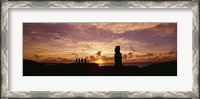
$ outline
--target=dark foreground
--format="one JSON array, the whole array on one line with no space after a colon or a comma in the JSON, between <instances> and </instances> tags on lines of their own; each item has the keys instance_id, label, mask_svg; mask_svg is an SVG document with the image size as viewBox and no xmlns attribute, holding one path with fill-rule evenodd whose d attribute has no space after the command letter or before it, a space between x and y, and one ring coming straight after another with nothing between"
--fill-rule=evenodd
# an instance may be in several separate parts
<instances>
[{"instance_id":1,"label":"dark foreground","mask_svg":"<svg viewBox=\"0 0 200 99\"><path fill-rule=\"evenodd\" d=\"M38 63L33 61L27 60L23 60L23 76L177 76L177 62L175 61L163 63L155 64L147 66L141 68L137 66L126 66L119 68L112 66L105 66L99 67L98 64L93 63L75 64L52 64Z\"/></svg>"}]
</instances>

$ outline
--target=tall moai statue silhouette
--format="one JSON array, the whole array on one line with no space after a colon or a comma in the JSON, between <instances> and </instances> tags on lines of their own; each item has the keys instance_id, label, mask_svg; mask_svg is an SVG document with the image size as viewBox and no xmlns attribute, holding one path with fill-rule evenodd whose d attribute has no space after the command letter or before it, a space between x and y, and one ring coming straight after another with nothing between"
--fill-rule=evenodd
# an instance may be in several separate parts
<instances>
[{"instance_id":1,"label":"tall moai statue silhouette","mask_svg":"<svg viewBox=\"0 0 200 99\"><path fill-rule=\"evenodd\" d=\"M80 63L80 58L78 58L78 63Z\"/></svg>"},{"instance_id":2,"label":"tall moai statue silhouette","mask_svg":"<svg viewBox=\"0 0 200 99\"><path fill-rule=\"evenodd\" d=\"M81 58L81 63L83 63L83 58Z\"/></svg>"},{"instance_id":3,"label":"tall moai statue silhouette","mask_svg":"<svg viewBox=\"0 0 200 99\"><path fill-rule=\"evenodd\" d=\"M85 63L87 63L87 59L85 57L84 62Z\"/></svg>"},{"instance_id":4,"label":"tall moai statue silhouette","mask_svg":"<svg viewBox=\"0 0 200 99\"><path fill-rule=\"evenodd\" d=\"M114 58L115 66L118 67L122 67L123 66L122 61L122 54L120 52L120 46L116 46L114 52L115 50Z\"/></svg>"}]
</instances>

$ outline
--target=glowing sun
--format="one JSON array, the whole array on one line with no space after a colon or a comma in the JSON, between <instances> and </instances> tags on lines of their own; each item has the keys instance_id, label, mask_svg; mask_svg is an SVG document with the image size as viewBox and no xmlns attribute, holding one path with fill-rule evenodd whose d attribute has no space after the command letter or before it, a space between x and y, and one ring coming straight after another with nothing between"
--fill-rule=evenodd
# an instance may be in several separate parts
<instances>
[{"instance_id":1,"label":"glowing sun","mask_svg":"<svg viewBox=\"0 0 200 99\"><path fill-rule=\"evenodd\" d=\"M101 60L97 60L96 63L101 64L104 62Z\"/></svg>"}]
</instances>

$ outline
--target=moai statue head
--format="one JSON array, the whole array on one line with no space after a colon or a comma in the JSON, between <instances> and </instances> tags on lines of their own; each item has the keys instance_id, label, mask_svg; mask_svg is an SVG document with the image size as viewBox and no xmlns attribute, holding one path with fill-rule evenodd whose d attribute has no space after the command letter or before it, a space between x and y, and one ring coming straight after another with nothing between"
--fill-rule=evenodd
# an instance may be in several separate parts
<instances>
[{"instance_id":1,"label":"moai statue head","mask_svg":"<svg viewBox=\"0 0 200 99\"><path fill-rule=\"evenodd\" d=\"M115 49L115 53L119 53L120 51L120 46L116 46Z\"/></svg>"}]
</instances>

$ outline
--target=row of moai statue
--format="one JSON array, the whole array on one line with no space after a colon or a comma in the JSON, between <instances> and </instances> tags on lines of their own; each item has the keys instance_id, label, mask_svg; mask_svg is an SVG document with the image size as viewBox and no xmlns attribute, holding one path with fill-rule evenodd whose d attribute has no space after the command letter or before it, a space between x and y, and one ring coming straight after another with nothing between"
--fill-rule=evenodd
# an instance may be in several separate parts
<instances>
[{"instance_id":1,"label":"row of moai statue","mask_svg":"<svg viewBox=\"0 0 200 99\"><path fill-rule=\"evenodd\" d=\"M90 62L86 59L81 58L77 58L75 62L76 63L88 63Z\"/></svg>"}]
</instances>

